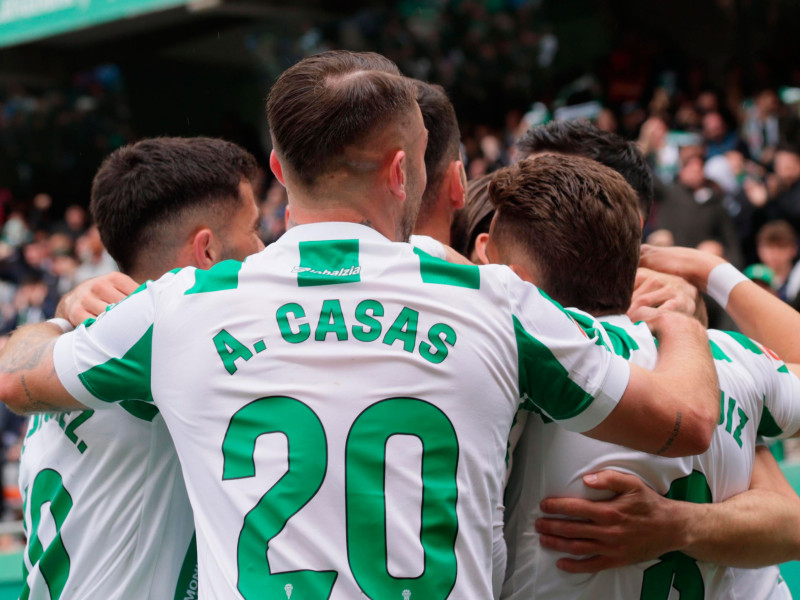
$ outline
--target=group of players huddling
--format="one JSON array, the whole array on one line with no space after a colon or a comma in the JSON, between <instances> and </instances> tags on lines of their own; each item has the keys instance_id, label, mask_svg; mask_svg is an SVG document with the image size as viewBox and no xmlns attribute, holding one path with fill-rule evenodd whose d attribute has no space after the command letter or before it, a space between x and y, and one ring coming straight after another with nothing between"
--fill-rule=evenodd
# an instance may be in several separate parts
<instances>
[{"instance_id":1,"label":"group of players huddling","mask_svg":"<svg viewBox=\"0 0 800 600\"><path fill-rule=\"evenodd\" d=\"M205 138L156 138L124 147L107 158L93 181L91 211L106 246L123 271L82 285L62 300L55 320L18 329L0 354L0 398L14 411L31 414L19 475L28 534L21 599L420 600L515 598L789 598L775 564L800 556L800 503L759 438L795 435L800 428L800 385L792 363L800 363L800 315L716 257L686 249L640 249L641 227L653 196L650 174L636 146L585 125L558 123L531 130L519 144L528 156L482 183L488 232L466 231L480 267L447 246L467 191L455 114L442 89L404 77L392 62L377 54L336 51L307 58L285 71L270 91L267 108L273 147L269 167L288 191L287 232L265 250L257 235L258 217L252 186L257 167L252 156L231 143ZM745 335L704 330L698 288L720 301Z\"/></svg>"}]
</instances>

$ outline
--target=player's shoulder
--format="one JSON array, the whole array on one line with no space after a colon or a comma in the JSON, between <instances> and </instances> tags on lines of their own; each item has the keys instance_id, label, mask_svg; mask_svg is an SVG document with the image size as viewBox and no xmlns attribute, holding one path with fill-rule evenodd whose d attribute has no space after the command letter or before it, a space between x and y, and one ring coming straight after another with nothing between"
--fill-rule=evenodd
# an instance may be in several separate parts
<instances>
[{"instance_id":1,"label":"player's shoulder","mask_svg":"<svg viewBox=\"0 0 800 600\"><path fill-rule=\"evenodd\" d=\"M739 364L744 367L756 360L761 360L765 358L776 360L781 360L772 350L739 332L709 329L707 333L713 357L717 363Z\"/></svg>"}]
</instances>

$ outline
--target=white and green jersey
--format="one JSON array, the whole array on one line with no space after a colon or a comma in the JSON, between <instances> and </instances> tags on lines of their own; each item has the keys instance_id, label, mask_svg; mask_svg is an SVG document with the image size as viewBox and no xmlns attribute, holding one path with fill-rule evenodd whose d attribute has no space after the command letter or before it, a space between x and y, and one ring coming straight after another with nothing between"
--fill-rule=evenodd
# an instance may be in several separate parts
<instances>
[{"instance_id":1,"label":"white and green jersey","mask_svg":"<svg viewBox=\"0 0 800 600\"><path fill-rule=\"evenodd\" d=\"M508 434L522 396L574 432L592 429L612 411L628 383L629 363L593 344L579 327L536 288L522 282L507 268L451 265L403 243L392 243L372 229L351 222L296 226L275 243L243 262L226 261L207 271L185 269L146 286L92 324L60 337L54 352L56 369L65 387L85 405L97 409L131 396L154 403L161 411L180 457L196 522L201 595L207 599L394 599L398 600L485 599L492 596L492 522L501 499Z\"/></svg>"},{"instance_id":2,"label":"white and green jersey","mask_svg":"<svg viewBox=\"0 0 800 600\"><path fill-rule=\"evenodd\" d=\"M176 452L163 420L154 405L129 400L108 410L37 414L30 417L20 465L20 487L24 501L24 521L28 537L23 568L25 583L20 600L103 600L115 598L172 599L196 598L197 586L193 519ZM120 590L136 590L132 595Z\"/></svg>"},{"instance_id":3,"label":"white and green jersey","mask_svg":"<svg viewBox=\"0 0 800 600\"><path fill-rule=\"evenodd\" d=\"M506 493L506 539L508 546L508 570L501 598L520 600L616 598L666 599L679 592L682 600L734 597L735 571L695 560L679 552L668 553L659 560L593 574L569 574L556 568L556 561L564 555L541 547L533 523L542 516L538 503L546 497L578 497L605 500L614 494L585 487L581 478L585 474L609 468L636 475L660 493L672 498L696 502L720 501L749 488L757 434L776 436L793 433L800 428L800 382L777 357L742 334L708 331L721 389L721 417L708 451L696 457L666 458L642 453L570 433L554 425L549 418L530 414L514 454L514 462ZM602 326L577 312L573 314L590 335L621 356L649 369L655 365L657 354L653 338L645 324L633 325L626 316L602 317Z\"/></svg>"}]
</instances>

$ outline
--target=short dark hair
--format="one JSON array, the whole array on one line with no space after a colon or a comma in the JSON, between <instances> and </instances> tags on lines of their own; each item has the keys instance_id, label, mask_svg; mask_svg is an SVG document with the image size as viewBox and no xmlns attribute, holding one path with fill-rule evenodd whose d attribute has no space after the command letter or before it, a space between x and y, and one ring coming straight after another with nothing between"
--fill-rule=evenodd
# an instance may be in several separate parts
<instances>
[{"instance_id":1,"label":"short dark hair","mask_svg":"<svg viewBox=\"0 0 800 600\"><path fill-rule=\"evenodd\" d=\"M305 185L313 185L317 178L331 168L333 158L339 156L344 149L369 136L375 129L400 116L416 106L416 91L412 81L401 75L395 63L378 54L366 52L329 51L306 58L285 71L271 88L266 108L274 148Z\"/></svg>"},{"instance_id":2,"label":"short dark hair","mask_svg":"<svg viewBox=\"0 0 800 600\"><path fill-rule=\"evenodd\" d=\"M428 140L425 152L425 163L427 174L427 183L417 221L424 220L431 209L438 194L446 168L452 162L459 159L460 133L455 110L445 91L441 86L415 80L417 91L417 99L428 134Z\"/></svg>"},{"instance_id":3,"label":"short dark hair","mask_svg":"<svg viewBox=\"0 0 800 600\"><path fill-rule=\"evenodd\" d=\"M530 128L517 143L518 150L524 155L548 152L586 157L594 160L620 173L637 193L640 213L646 222L653 204L653 176L644 156L636 144L615 134L597 129L593 124L577 121L554 121L547 124Z\"/></svg>"},{"instance_id":4,"label":"short dark hair","mask_svg":"<svg viewBox=\"0 0 800 600\"><path fill-rule=\"evenodd\" d=\"M200 137L191 138L162 137L143 140L118 149L105 159L93 180L90 209L103 243L123 272L131 272L143 252L158 250L152 247L159 225L173 221L179 213L188 209L212 207L235 211L241 202L239 185L244 180L252 180L256 177L258 166L253 156L237 145L220 139Z\"/></svg>"},{"instance_id":5,"label":"short dark hair","mask_svg":"<svg viewBox=\"0 0 800 600\"><path fill-rule=\"evenodd\" d=\"M538 286L563 305L576 307L596 315L625 313L630 306L640 249L641 227L635 192L616 171L583 157L566 155L544 155L523 160L496 173L488 192L497 210L491 236L503 255L509 247L519 249L532 262Z\"/></svg>"}]
</instances>

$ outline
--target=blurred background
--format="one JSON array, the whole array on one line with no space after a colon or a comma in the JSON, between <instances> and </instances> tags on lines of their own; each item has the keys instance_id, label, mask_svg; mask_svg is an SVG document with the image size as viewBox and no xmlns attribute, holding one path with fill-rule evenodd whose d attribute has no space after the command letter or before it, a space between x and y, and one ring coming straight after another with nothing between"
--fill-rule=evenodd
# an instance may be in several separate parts
<instances>
[{"instance_id":1,"label":"blurred background","mask_svg":"<svg viewBox=\"0 0 800 600\"><path fill-rule=\"evenodd\" d=\"M245 146L265 166L257 192L261 206L263 238L267 244L282 234L285 195L266 169L270 146L264 106L270 85L283 70L305 56L329 49L373 50L388 56L409 76L443 85L459 116L467 172L472 179L515 161L515 140L530 127L555 119L584 119L639 143L656 175L656 203L644 235L650 243L698 246L722 254L788 303L800 302L800 269L796 269L800 209L800 4L791 0L400 0L385 2L350 0L0 0L0 337L20 325L50 318L61 295L83 280L116 268L91 225L87 210L91 180L104 156L124 144L155 135L217 135ZM0 557L0 588L7 583L10 598L19 590L19 498L14 467L25 422L4 412L0 418L4 481L0 546L13 554ZM787 473L793 474L795 453L788 447ZM789 582L799 581L788 566Z\"/></svg>"}]
</instances>

